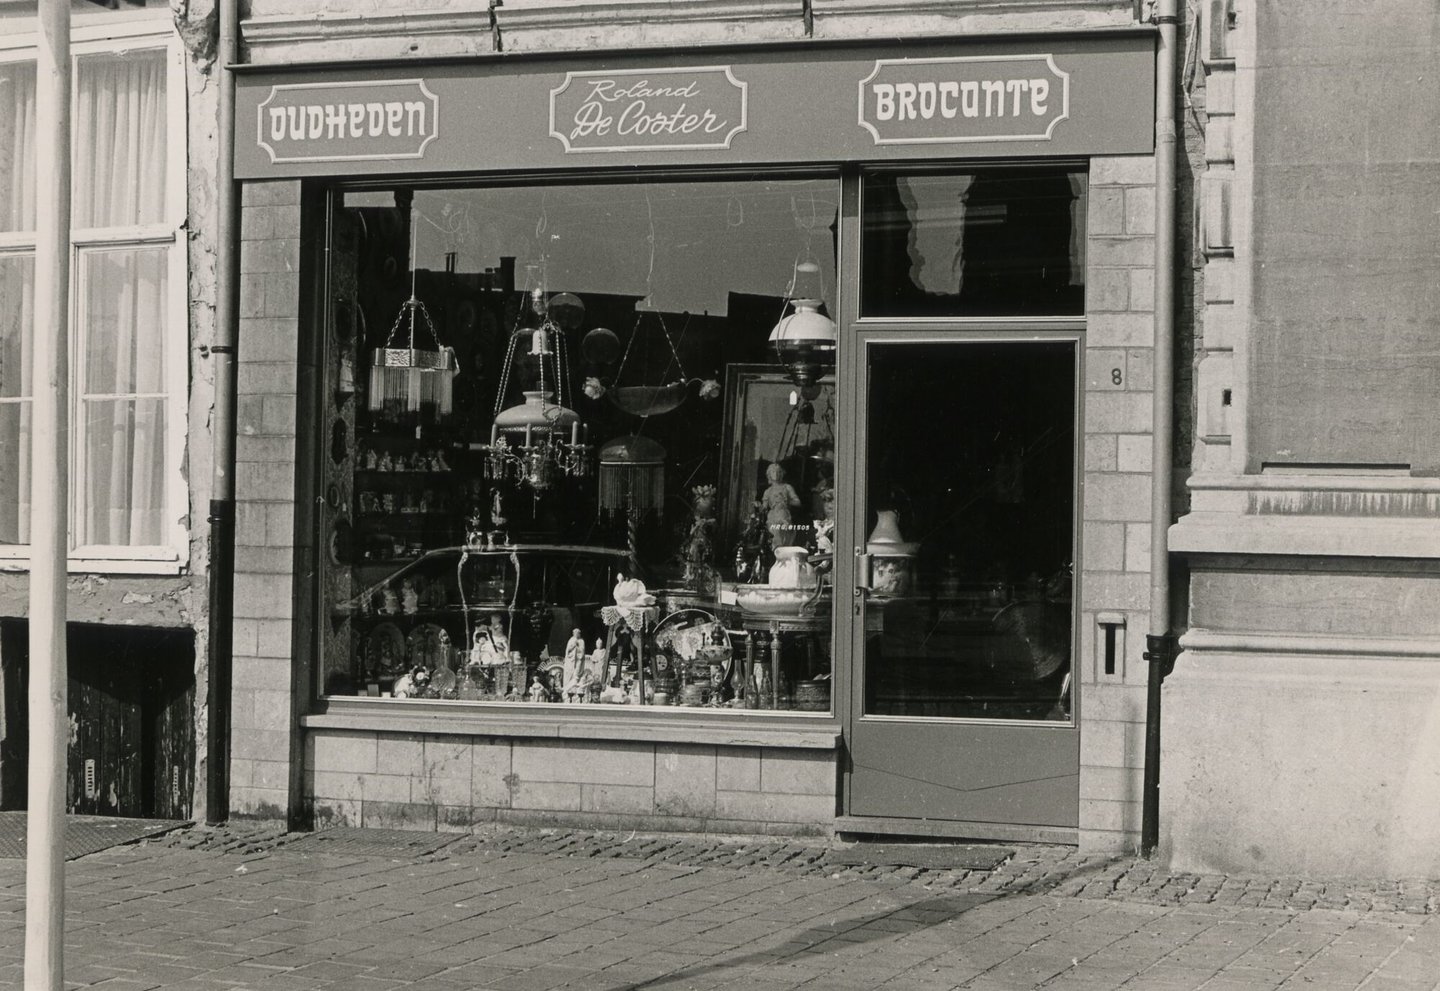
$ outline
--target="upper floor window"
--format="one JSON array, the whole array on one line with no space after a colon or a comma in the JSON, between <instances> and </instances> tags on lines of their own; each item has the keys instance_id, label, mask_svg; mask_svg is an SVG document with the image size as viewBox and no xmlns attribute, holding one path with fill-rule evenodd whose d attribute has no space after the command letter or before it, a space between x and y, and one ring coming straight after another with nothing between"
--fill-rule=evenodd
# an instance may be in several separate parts
<instances>
[{"instance_id":1,"label":"upper floor window","mask_svg":"<svg viewBox=\"0 0 1440 991\"><path fill-rule=\"evenodd\" d=\"M75 29L72 116L70 553L72 569L121 571L174 570L186 557L188 497L181 470L185 434L186 360L184 200L185 151L183 62L169 24L145 18L149 33L116 30L114 21ZM30 476L36 198L35 50L13 34L8 48L0 46L0 566L24 567L30 538Z\"/></svg>"}]
</instances>

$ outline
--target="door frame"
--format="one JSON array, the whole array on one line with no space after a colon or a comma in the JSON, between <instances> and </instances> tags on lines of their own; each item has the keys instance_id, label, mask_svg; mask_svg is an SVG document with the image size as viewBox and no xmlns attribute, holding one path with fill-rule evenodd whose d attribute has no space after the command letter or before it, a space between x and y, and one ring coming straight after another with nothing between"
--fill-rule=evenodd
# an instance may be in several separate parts
<instances>
[{"instance_id":1,"label":"door frame","mask_svg":"<svg viewBox=\"0 0 1440 991\"><path fill-rule=\"evenodd\" d=\"M1072 500L1071 720L1054 728L1082 733L1081 663L1082 535L1084 481L1084 407L1087 345L1085 315L1058 317L861 317L860 308L863 176L869 169L853 168L842 175L839 246L837 379L836 518L834 581L834 659L832 665L838 719L842 731L838 831L926 835L1075 844L1079 828L969 821L851 815L853 790L851 745L863 705L865 642L863 604L856 588L858 560L867 539L863 487L865 456L863 438L869 399L867 392L868 347L873 343L1020 342L1072 343L1075 352L1074 381ZM928 162L878 171L927 171L945 163ZM1073 163L1048 160L1031 164L1050 166ZM1044 732L1044 725L1023 723ZM962 169L968 163L948 163Z\"/></svg>"}]
</instances>

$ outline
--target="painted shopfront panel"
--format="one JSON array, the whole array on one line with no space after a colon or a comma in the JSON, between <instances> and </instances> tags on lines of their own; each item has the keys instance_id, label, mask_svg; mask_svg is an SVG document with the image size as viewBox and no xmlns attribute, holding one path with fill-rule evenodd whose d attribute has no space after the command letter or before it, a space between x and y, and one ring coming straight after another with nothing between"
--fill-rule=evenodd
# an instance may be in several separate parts
<instances>
[{"instance_id":1,"label":"painted shopfront panel","mask_svg":"<svg viewBox=\"0 0 1440 991\"><path fill-rule=\"evenodd\" d=\"M1153 146L1153 37L1138 32L1083 39L1049 38L1020 42L919 43L883 52L841 47L605 57L581 62L514 58L391 69L327 69L238 77L236 178L590 168L616 163L673 166L920 159L937 156L1000 157L1148 153Z\"/></svg>"},{"instance_id":2,"label":"painted shopfront panel","mask_svg":"<svg viewBox=\"0 0 1440 991\"><path fill-rule=\"evenodd\" d=\"M406 752L414 733L509 742L512 766L472 772L452 803L409 791L374 771L356 799L316 754L306 800L364 820L395 814L453 827L466 817L510 814L556 821L619 817L703 829L721 821L792 831L835 814L1075 829L1079 731L1072 678L1076 373L1086 285L1087 149L1150 151L1149 36L906 49L907 59L834 48L807 64L790 52L584 65L550 61L426 68L423 73L269 76L244 83L240 171L252 177L332 176L323 367L318 393L301 402L317 416L325 455L315 467L317 571L312 733L374 731L378 755ZM891 385L933 373L971 384L932 411L964 451L886 460L854 446L862 432L897 457L909 429L918 451L937 438L925 422L891 422L914 398L836 376L861 349ZM803 788L777 770L697 810L677 807L659 781L699 746L728 768L749 749L805 761ZM887 520L905 529L906 586L851 599L848 534L878 534ZM649 753L650 778L610 783L590 757L551 780L525 763L544 737L591 739L590 750ZM1042 328L992 354L960 324L974 318ZM1033 163L938 169L922 160L1024 156ZM819 162L767 176L680 167ZM945 325L936 355L900 342ZM661 167L636 178L604 169L639 163ZM928 478L939 464L963 465L965 478ZM848 753L843 790L820 795ZM859 158L877 167L852 176L836 166ZM841 208L865 186L865 217ZM995 527L1002 516L1017 528L1008 547ZM451 132L458 105L473 117Z\"/></svg>"}]
</instances>

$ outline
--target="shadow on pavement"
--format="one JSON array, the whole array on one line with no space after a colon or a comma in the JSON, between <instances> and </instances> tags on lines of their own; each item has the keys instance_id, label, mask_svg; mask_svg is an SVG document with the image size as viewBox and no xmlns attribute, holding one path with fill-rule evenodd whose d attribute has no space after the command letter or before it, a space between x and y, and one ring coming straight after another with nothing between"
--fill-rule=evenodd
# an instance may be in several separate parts
<instances>
[{"instance_id":1,"label":"shadow on pavement","mask_svg":"<svg viewBox=\"0 0 1440 991\"><path fill-rule=\"evenodd\" d=\"M924 899L891 909L810 927L791 936L780 946L718 961L684 968L630 986L630 991L664 987L676 982L698 979L706 975L754 965L773 964L833 952L842 946L851 946L904 935L948 922L975 908L1005 896L1000 894L961 893L947 896Z\"/></svg>"}]
</instances>

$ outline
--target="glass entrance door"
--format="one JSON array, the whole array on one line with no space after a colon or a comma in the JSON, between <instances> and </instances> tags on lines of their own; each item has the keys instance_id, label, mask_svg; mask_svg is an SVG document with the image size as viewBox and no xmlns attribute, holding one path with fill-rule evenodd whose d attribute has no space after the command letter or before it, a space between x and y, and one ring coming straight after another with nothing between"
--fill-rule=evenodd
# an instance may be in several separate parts
<instances>
[{"instance_id":1,"label":"glass entrance door","mask_svg":"<svg viewBox=\"0 0 1440 991\"><path fill-rule=\"evenodd\" d=\"M851 815L1070 828L1077 824L1079 737L1071 670L1076 616L1071 581L1076 545L1076 413L1078 340L1060 334L1023 340L930 333L904 340L882 333L860 334L863 407L859 416L854 627L848 811Z\"/></svg>"}]
</instances>

